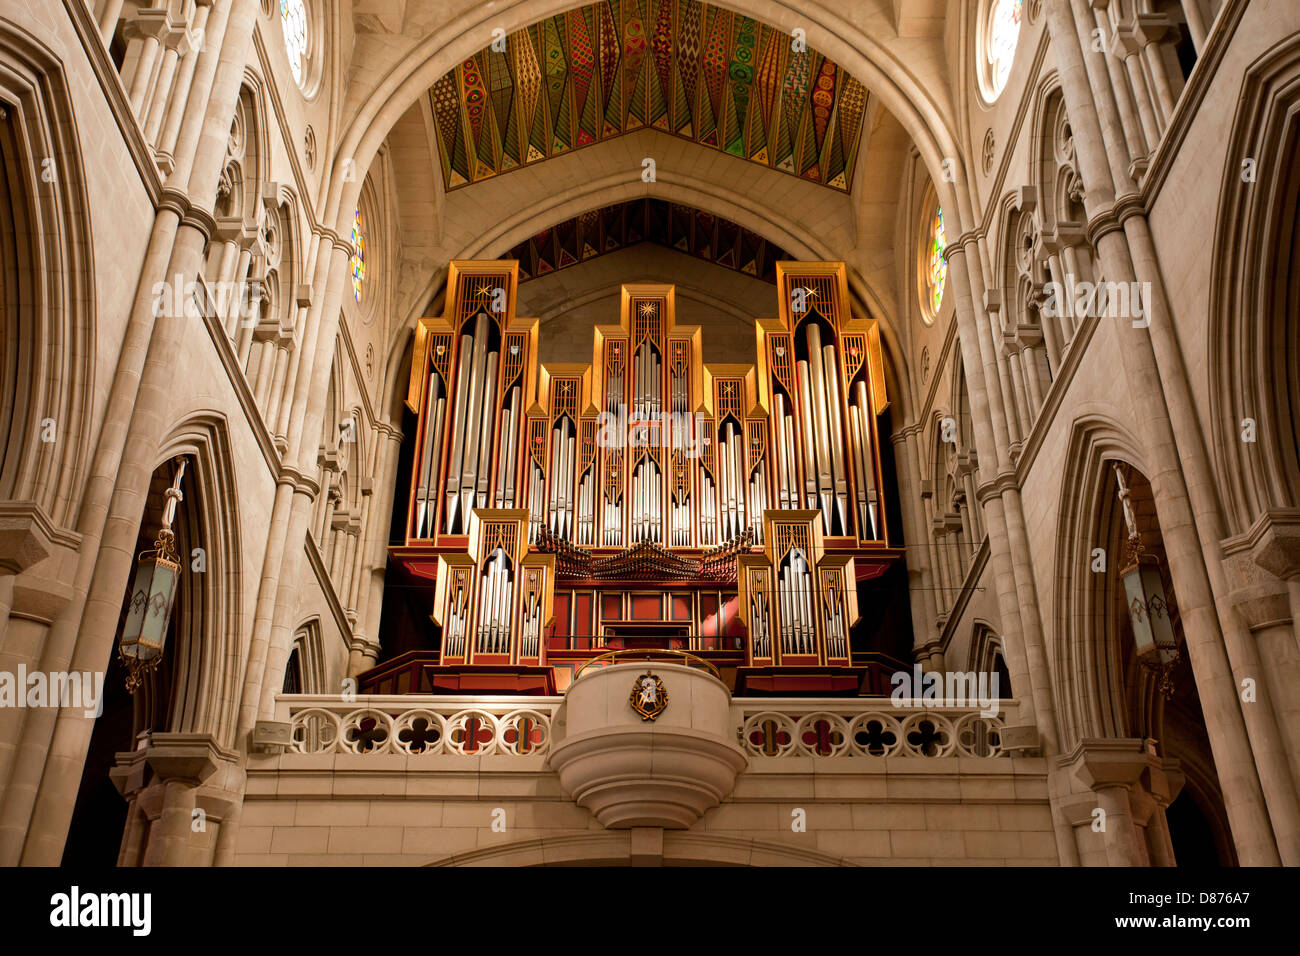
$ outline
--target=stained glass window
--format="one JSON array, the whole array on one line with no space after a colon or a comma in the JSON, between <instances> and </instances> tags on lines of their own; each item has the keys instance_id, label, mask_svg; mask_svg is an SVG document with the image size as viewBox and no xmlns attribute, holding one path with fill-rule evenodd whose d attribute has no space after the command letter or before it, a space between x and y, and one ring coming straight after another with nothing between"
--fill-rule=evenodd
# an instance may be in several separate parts
<instances>
[{"instance_id":1,"label":"stained glass window","mask_svg":"<svg viewBox=\"0 0 1300 956\"><path fill-rule=\"evenodd\" d=\"M946 246L946 238L942 211L941 207L936 207L934 217L930 226L928 244L929 248L928 265L926 274L927 304L932 313L938 312L942 299L946 277L946 261L944 257Z\"/></svg>"},{"instance_id":2,"label":"stained glass window","mask_svg":"<svg viewBox=\"0 0 1300 956\"><path fill-rule=\"evenodd\" d=\"M308 17L303 0L280 0L280 6L283 37L291 71L296 82L301 86L303 82L307 56L308 40Z\"/></svg>"},{"instance_id":3,"label":"stained glass window","mask_svg":"<svg viewBox=\"0 0 1300 956\"><path fill-rule=\"evenodd\" d=\"M365 278L365 237L364 233L362 215L359 208L355 209L352 227L351 239L356 251L351 259L351 278L354 298L357 303L361 302L363 285Z\"/></svg>"},{"instance_id":4,"label":"stained glass window","mask_svg":"<svg viewBox=\"0 0 1300 956\"><path fill-rule=\"evenodd\" d=\"M990 69L990 79L993 96L999 94L1006 84L1011 68L1022 21L1023 0L994 0L989 17L989 27L987 37L987 57Z\"/></svg>"}]
</instances>

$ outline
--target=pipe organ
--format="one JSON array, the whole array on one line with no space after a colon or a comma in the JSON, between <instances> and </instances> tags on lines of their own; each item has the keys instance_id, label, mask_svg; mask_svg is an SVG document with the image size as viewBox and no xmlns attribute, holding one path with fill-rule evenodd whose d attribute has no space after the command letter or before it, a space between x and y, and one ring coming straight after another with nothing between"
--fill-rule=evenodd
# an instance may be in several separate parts
<instances>
[{"instance_id":1,"label":"pipe organ","mask_svg":"<svg viewBox=\"0 0 1300 956\"><path fill-rule=\"evenodd\" d=\"M473 686L505 691L565 685L576 666L613 648L656 647L710 655L736 681L779 691L782 673L797 671L806 680L853 671L851 630L859 618L857 583L878 575L902 554L887 545L876 418L887 405L877 324L849 317L846 273L842 263L780 263L777 268L778 318L757 320L754 365L704 364L701 328L677 324L674 288L666 285L623 285L618 323L594 327L591 363L539 363L539 322L515 316L517 264L495 261L451 263L444 316L422 320L416 334L408 404L418 416L405 542L392 555L414 575L435 581L431 619L442 628L435 672L451 682L486 668L493 679Z\"/></svg>"}]
</instances>

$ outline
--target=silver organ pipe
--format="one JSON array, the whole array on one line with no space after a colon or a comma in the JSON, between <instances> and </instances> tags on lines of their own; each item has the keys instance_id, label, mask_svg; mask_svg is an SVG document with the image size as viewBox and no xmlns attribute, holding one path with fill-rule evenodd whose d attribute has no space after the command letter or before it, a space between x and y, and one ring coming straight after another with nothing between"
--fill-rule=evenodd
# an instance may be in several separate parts
<instances>
[{"instance_id":1,"label":"silver organ pipe","mask_svg":"<svg viewBox=\"0 0 1300 956\"><path fill-rule=\"evenodd\" d=\"M810 417L813 423L812 443L814 448L816 465L817 489L823 515L824 532L828 534L832 533L832 510L833 488L832 467L829 438L829 415L824 384L825 380L820 328L815 322L810 322L804 327L808 352L808 387L812 394L813 404Z\"/></svg>"},{"instance_id":2,"label":"silver organ pipe","mask_svg":"<svg viewBox=\"0 0 1300 956\"><path fill-rule=\"evenodd\" d=\"M797 365L801 402L801 408L805 486L805 508L814 509L818 508L817 464L813 433L814 429L814 415L812 397L809 381L809 364L807 360L798 360Z\"/></svg>"},{"instance_id":3,"label":"silver organ pipe","mask_svg":"<svg viewBox=\"0 0 1300 956\"><path fill-rule=\"evenodd\" d=\"M530 543L535 543L542 526L544 514L544 475L530 455L529 462L530 479L529 484L529 509L530 513L529 530L529 537Z\"/></svg>"},{"instance_id":4,"label":"silver organ pipe","mask_svg":"<svg viewBox=\"0 0 1300 956\"><path fill-rule=\"evenodd\" d=\"M428 374L429 380L425 407L428 411L416 495L416 516L414 534L416 538L426 537L426 525L432 523L437 499L437 470L440 464L446 402L441 376L431 368Z\"/></svg>"},{"instance_id":5,"label":"silver organ pipe","mask_svg":"<svg viewBox=\"0 0 1300 956\"><path fill-rule=\"evenodd\" d=\"M451 455L446 474L446 512L444 518L444 529L448 534L465 525L460 523L457 508L459 501L456 484L461 471L466 440L465 435L465 411L467 403L467 383L469 379L474 339L474 335L462 335L460 341L458 368L455 384L455 398L452 421L452 440Z\"/></svg>"},{"instance_id":6,"label":"silver organ pipe","mask_svg":"<svg viewBox=\"0 0 1300 956\"><path fill-rule=\"evenodd\" d=\"M586 465L579 479L576 508L577 520L575 537L577 544L591 546L594 542L596 475L596 456L593 455L592 461ZM585 439L579 438L584 460L587 454ZM581 427L585 428L592 427L590 423Z\"/></svg>"},{"instance_id":7,"label":"silver organ pipe","mask_svg":"<svg viewBox=\"0 0 1300 956\"><path fill-rule=\"evenodd\" d=\"M750 496L750 523L755 543L761 544L763 533L763 514L767 507L767 463L772 453L769 449L767 456L759 457L756 452L756 461L749 480ZM759 434L760 426L755 425L755 434Z\"/></svg>"},{"instance_id":8,"label":"silver organ pipe","mask_svg":"<svg viewBox=\"0 0 1300 956\"><path fill-rule=\"evenodd\" d=\"M766 595L760 590L754 590L750 596L750 611L753 652L754 657L766 657L770 655L770 635L768 621Z\"/></svg>"},{"instance_id":9,"label":"silver organ pipe","mask_svg":"<svg viewBox=\"0 0 1300 956\"><path fill-rule=\"evenodd\" d=\"M541 608L536 591L528 594L528 602L524 612L519 657L536 657L539 653L540 619Z\"/></svg>"},{"instance_id":10,"label":"silver organ pipe","mask_svg":"<svg viewBox=\"0 0 1300 956\"><path fill-rule=\"evenodd\" d=\"M778 590L782 624L782 649L784 654L810 654L816 652L815 637L815 627L813 621L813 597L814 589L809 565L802 549L796 548L790 552L786 561L782 566L778 579Z\"/></svg>"},{"instance_id":11,"label":"silver organ pipe","mask_svg":"<svg viewBox=\"0 0 1300 956\"><path fill-rule=\"evenodd\" d=\"M483 440L485 431L491 431L482 414L485 392L492 393L486 387L488 356L488 317L486 312L480 311L475 325L464 431L459 491L460 495L460 510L459 517L462 528L467 528L470 514L474 506L481 449L480 444ZM449 472L448 477L449 484L455 477L455 472Z\"/></svg>"},{"instance_id":12,"label":"silver organ pipe","mask_svg":"<svg viewBox=\"0 0 1300 956\"><path fill-rule=\"evenodd\" d=\"M498 547L491 555L481 579L480 614L478 626L476 652L481 653L503 653L509 651L512 585L509 561L504 551Z\"/></svg>"},{"instance_id":13,"label":"silver organ pipe","mask_svg":"<svg viewBox=\"0 0 1300 956\"><path fill-rule=\"evenodd\" d=\"M698 513L700 543L705 546L716 545L717 517L717 484L714 477L717 472L719 455L713 444L716 432L712 422L706 419L696 419L695 423L697 444L702 456L697 472L699 479L699 506Z\"/></svg>"},{"instance_id":14,"label":"silver organ pipe","mask_svg":"<svg viewBox=\"0 0 1300 956\"><path fill-rule=\"evenodd\" d=\"M549 530L558 537L569 539L572 533L573 511L572 491L575 450L578 435L569 416L563 415L551 430L550 473L552 477L549 505Z\"/></svg>"},{"instance_id":15,"label":"silver organ pipe","mask_svg":"<svg viewBox=\"0 0 1300 956\"><path fill-rule=\"evenodd\" d=\"M479 508L487 508L491 471L491 461L495 435L495 421L499 349L488 353L485 367L481 413L478 419L478 452L474 476L475 488L474 505Z\"/></svg>"},{"instance_id":16,"label":"silver organ pipe","mask_svg":"<svg viewBox=\"0 0 1300 956\"><path fill-rule=\"evenodd\" d=\"M520 386L516 385L511 390L505 415L505 425L502 435L502 445L495 499L497 508L513 508L515 497L515 476L520 445L519 438L521 395Z\"/></svg>"},{"instance_id":17,"label":"silver organ pipe","mask_svg":"<svg viewBox=\"0 0 1300 956\"><path fill-rule=\"evenodd\" d=\"M840 400L839 379L839 365L833 345L828 344L822 347L824 379L830 426L829 438L831 454L832 476L840 534L848 534L850 527L848 518L849 502L849 490L844 458L844 441L842 417L843 404Z\"/></svg>"},{"instance_id":18,"label":"silver organ pipe","mask_svg":"<svg viewBox=\"0 0 1300 956\"><path fill-rule=\"evenodd\" d=\"M464 588L458 586L449 603L449 613L446 628L446 644L448 656L462 656L465 650L464 644L466 625L466 619L468 608Z\"/></svg>"},{"instance_id":19,"label":"silver organ pipe","mask_svg":"<svg viewBox=\"0 0 1300 956\"><path fill-rule=\"evenodd\" d=\"M840 591L834 584L828 584L824 590L824 621L826 637L827 653L830 657L847 657L847 637L844 630Z\"/></svg>"},{"instance_id":20,"label":"silver organ pipe","mask_svg":"<svg viewBox=\"0 0 1300 956\"><path fill-rule=\"evenodd\" d=\"M870 538L874 540L879 537L877 521L877 491L875 481L875 471L871 453L872 445L871 422L866 384L860 380L854 386L854 397L851 413L855 412L854 423L859 435L856 459L863 478L859 485L859 507L862 514L864 532L870 528Z\"/></svg>"},{"instance_id":21,"label":"silver organ pipe","mask_svg":"<svg viewBox=\"0 0 1300 956\"><path fill-rule=\"evenodd\" d=\"M777 494L777 507L781 509L796 508L798 503L793 498L793 486L788 471L788 464L791 463L790 453L785 444L785 395L777 390L773 396L772 435L773 458L776 476Z\"/></svg>"}]
</instances>

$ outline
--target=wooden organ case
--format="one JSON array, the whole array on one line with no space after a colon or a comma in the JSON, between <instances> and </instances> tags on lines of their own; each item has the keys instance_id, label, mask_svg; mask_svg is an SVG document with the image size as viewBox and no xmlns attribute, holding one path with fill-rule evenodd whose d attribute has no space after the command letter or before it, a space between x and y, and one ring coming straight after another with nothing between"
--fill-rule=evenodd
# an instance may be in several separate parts
<instances>
[{"instance_id":1,"label":"wooden organ case","mask_svg":"<svg viewBox=\"0 0 1300 956\"><path fill-rule=\"evenodd\" d=\"M407 404L419 416L403 545L389 551L411 573L435 583L431 620L441 628L439 653L408 653L361 676L368 692L435 691L546 693L564 690L582 665L621 649L683 651L711 662L738 693L859 693L880 683L854 661L850 632L861 616L856 584L879 575L902 554L888 545L876 418L887 405L876 321L849 318L846 272L842 263L777 263L778 318L757 320L755 365L703 364L701 328L676 324L672 285L623 285L619 323L594 327L592 363L538 363L539 321L516 317L517 264L459 261L450 264L445 315L419 322Z\"/></svg>"}]
</instances>

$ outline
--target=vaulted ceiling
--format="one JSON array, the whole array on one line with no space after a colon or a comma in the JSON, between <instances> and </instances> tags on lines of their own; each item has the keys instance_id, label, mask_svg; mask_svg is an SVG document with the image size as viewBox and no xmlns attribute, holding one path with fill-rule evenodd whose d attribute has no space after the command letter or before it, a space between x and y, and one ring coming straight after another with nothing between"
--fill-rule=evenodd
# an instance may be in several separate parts
<instances>
[{"instance_id":1,"label":"vaulted ceiling","mask_svg":"<svg viewBox=\"0 0 1300 956\"><path fill-rule=\"evenodd\" d=\"M843 192L850 192L867 103L867 88L832 61L794 41L791 36L736 13L694 0L605 0L543 20L505 36L436 81L430 95L445 188L454 189L643 128L656 129Z\"/></svg>"},{"instance_id":2,"label":"vaulted ceiling","mask_svg":"<svg viewBox=\"0 0 1300 956\"><path fill-rule=\"evenodd\" d=\"M698 209L656 199L639 199L594 210L554 226L513 247L503 258L519 260L521 282L548 274L642 242L651 242L774 284L776 261L793 258L780 247L729 220Z\"/></svg>"}]
</instances>

